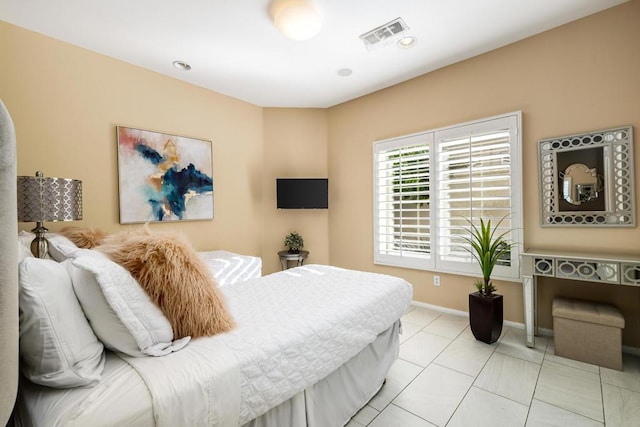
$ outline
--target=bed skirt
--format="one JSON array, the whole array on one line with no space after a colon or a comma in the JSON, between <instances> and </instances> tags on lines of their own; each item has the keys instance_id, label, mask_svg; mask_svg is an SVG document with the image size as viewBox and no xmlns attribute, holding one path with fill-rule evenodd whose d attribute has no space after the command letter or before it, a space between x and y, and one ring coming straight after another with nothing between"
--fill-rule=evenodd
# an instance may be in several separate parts
<instances>
[{"instance_id":1,"label":"bed skirt","mask_svg":"<svg viewBox=\"0 0 640 427\"><path fill-rule=\"evenodd\" d=\"M377 339L327 377L259 417L247 423L242 427L271 427L278 426L305 427L344 426L382 387L388 370L397 358L399 353L399 339L400 319L393 326L380 334Z\"/></svg>"}]
</instances>

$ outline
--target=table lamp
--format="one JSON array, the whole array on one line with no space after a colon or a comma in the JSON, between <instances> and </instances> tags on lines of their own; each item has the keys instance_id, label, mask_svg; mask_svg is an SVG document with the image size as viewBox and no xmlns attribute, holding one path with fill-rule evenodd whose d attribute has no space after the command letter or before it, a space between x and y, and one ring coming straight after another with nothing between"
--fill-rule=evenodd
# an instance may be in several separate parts
<instances>
[{"instance_id":1,"label":"table lamp","mask_svg":"<svg viewBox=\"0 0 640 427\"><path fill-rule=\"evenodd\" d=\"M42 224L46 221L73 221L82 219L82 182L78 180L61 178L44 177L42 172L38 171L34 176L17 176L17 205L19 222L36 222L36 226L32 231L36 236L30 247L33 255L39 258L44 258L48 251L48 243L45 237L48 230Z\"/></svg>"}]
</instances>

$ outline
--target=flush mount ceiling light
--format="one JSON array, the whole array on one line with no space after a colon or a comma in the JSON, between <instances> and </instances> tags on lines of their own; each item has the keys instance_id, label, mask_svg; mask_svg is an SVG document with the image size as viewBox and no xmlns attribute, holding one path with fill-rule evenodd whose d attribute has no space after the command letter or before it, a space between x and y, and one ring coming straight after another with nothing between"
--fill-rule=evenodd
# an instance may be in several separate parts
<instances>
[{"instance_id":1,"label":"flush mount ceiling light","mask_svg":"<svg viewBox=\"0 0 640 427\"><path fill-rule=\"evenodd\" d=\"M353 72L352 69L348 68L342 68L337 71L337 74L342 77L346 77L350 76Z\"/></svg>"},{"instance_id":2,"label":"flush mount ceiling light","mask_svg":"<svg viewBox=\"0 0 640 427\"><path fill-rule=\"evenodd\" d=\"M173 61L173 66L178 69L181 70L186 71L191 70L191 66L187 63L183 61L181 61L175 60L177 61Z\"/></svg>"},{"instance_id":3,"label":"flush mount ceiling light","mask_svg":"<svg viewBox=\"0 0 640 427\"><path fill-rule=\"evenodd\" d=\"M321 29L323 18L320 11L312 0L272 0L270 7L270 14L275 25L282 34L291 39L300 41L309 39L318 34Z\"/></svg>"}]
</instances>

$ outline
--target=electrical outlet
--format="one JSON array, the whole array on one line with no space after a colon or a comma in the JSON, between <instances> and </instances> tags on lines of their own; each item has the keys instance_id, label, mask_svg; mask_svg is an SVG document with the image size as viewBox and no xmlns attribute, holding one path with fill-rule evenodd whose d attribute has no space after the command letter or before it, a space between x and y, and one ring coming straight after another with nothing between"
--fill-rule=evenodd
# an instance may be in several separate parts
<instances>
[{"instance_id":1,"label":"electrical outlet","mask_svg":"<svg viewBox=\"0 0 640 427\"><path fill-rule=\"evenodd\" d=\"M436 275L434 275L433 278L433 285L436 286L440 286L440 276Z\"/></svg>"}]
</instances>

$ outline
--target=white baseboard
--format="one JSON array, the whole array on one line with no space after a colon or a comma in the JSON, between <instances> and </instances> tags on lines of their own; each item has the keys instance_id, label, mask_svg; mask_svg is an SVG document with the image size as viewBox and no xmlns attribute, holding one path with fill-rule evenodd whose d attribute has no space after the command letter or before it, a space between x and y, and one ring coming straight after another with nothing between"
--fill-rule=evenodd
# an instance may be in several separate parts
<instances>
[{"instance_id":1,"label":"white baseboard","mask_svg":"<svg viewBox=\"0 0 640 427\"><path fill-rule=\"evenodd\" d=\"M466 317L468 318L468 312L425 303L417 301L412 301L411 305L421 307L448 314ZM640 356L640 347L622 346L622 352L628 354ZM517 329L524 329L524 324L522 323L504 320L503 323L506 326ZM538 335L548 337L553 337L553 330L539 327L538 330Z\"/></svg>"},{"instance_id":2,"label":"white baseboard","mask_svg":"<svg viewBox=\"0 0 640 427\"><path fill-rule=\"evenodd\" d=\"M468 317L468 312L435 305L430 304L417 301L412 301L411 304L412 305L429 309L447 314L455 315L469 318ZM502 323L509 327L517 329L524 329L524 325L525 324L506 320Z\"/></svg>"},{"instance_id":3,"label":"white baseboard","mask_svg":"<svg viewBox=\"0 0 640 427\"><path fill-rule=\"evenodd\" d=\"M468 312L439 306L425 303L417 301L412 301L411 304L412 305L437 311L448 314L467 317L468 319Z\"/></svg>"},{"instance_id":4,"label":"white baseboard","mask_svg":"<svg viewBox=\"0 0 640 427\"><path fill-rule=\"evenodd\" d=\"M543 328L539 327L538 330L538 335L544 336L547 337L553 337L554 335L553 330L551 329Z\"/></svg>"}]
</instances>

